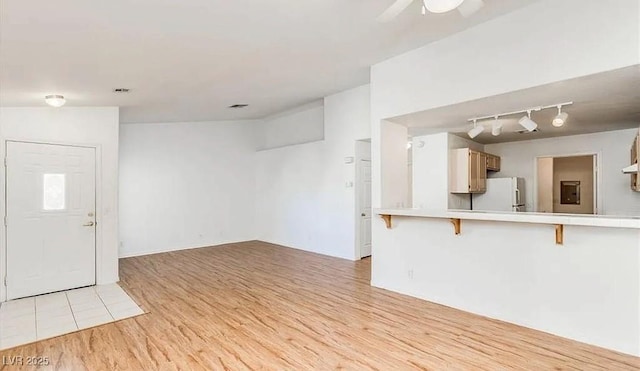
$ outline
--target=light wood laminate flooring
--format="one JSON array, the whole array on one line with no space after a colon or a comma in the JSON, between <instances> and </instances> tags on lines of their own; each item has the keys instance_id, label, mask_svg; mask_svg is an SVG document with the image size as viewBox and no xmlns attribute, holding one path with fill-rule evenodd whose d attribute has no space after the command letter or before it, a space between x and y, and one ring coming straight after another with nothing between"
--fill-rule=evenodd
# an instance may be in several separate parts
<instances>
[{"instance_id":1,"label":"light wood laminate flooring","mask_svg":"<svg viewBox=\"0 0 640 371\"><path fill-rule=\"evenodd\" d=\"M217 247L188 250L120 260L122 286L149 314L0 352L0 358L39 356L49 358L50 365L39 369L80 370L243 370L247 369L294 370L370 369L387 370L421 369L438 370L544 370L553 369L636 370L640 368L640 359L379 289L369 286L370 260L352 262L259 242L248 242Z\"/></svg>"}]
</instances>

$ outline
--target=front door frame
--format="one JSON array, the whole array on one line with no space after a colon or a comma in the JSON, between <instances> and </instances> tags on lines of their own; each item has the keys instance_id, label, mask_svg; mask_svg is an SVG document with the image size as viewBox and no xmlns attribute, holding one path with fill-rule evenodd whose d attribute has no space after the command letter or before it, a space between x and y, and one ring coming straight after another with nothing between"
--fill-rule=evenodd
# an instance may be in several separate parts
<instances>
[{"instance_id":1,"label":"front door frame","mask_svg":"<svg viewBox=\"0 0 640 371\"><path fill-rule=\"evenodd\" d=\"M102 209L102 169L101 162L102 154L101 145L90 143L79 143L71 142L28 140L17 138L5 138L1 143L2 148L0 152L3 154L4 173L0 178L2 182L0 189L2 189L3 197L1 197L3 204L1 208L2 216L2 220L0 223L0 302L5 302L7 299L7 287L6 283L8 264L7 228L4 222L7 215L7 199L8 197L6 184L7 180L7 169L6 165L7 151L7 143L12 142L38 144L91 148L95 149L95 215L96 225L94 247L95 245L95 282L99 282L99 273L103 264L102 255L103 250L102 237L102 220L103 216Z\"/></svg>"}]
</instances>

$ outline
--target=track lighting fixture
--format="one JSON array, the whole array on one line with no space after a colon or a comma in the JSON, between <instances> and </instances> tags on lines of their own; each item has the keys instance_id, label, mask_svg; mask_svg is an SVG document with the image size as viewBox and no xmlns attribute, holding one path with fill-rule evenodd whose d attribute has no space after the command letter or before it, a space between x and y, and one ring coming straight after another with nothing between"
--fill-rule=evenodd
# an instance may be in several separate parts
<instances>
[{"instance_id":1,"label":"track lighting fixture","mask_svg":"<svg viewBox=\"0 0 640 371\"><path fill-rule=\"evenodd\" d=\"M568 118L568 114L562 111L562 108L573 104L573 102L566 102L547 106L542 106L532 107L527 109L496 114L468 119L468 122L472 122L475 126L467 132L470 138L474 138L481 134L485 129L482 124L478 125L477 122L485 120L494 119L491 128L491 132L493 136L498 136L502 134L503 123L498 119L501 117L518 115L523 113L527 114L519 119L518 123L529 132L533 132L537 129L538 125L531 117L532 112L538 112L546 109L557 108L559 113L553 118L552 123L553 127L559 127L563 126Z\"/></svg>"},{"instance_id":2,"label":"track lighting fixture","mask_svg":"<svg viewBox=\"0 0 640 371\"><path fill-rule=\"evenodd\" d=\"M502 123L498 121L498 115L497 117L496 115L495 120L492 125L492 135L494 136L498 136L501 134L503 125Z\"/></svg>"},{"instance_id":3,"label":"track lighting fixture","mask_svg":"<svg viewBox=\"0 0 640 371\"><path fill-rule=\"evenodd\" d=\"M558 105L558 113L554 118L552 121L552 125L555 127L561 127L565 124L567 119L568 119L568 115L566 112L562 112L562 105Z\"/></svg>"},{"instance_id":4,"label":"track lighting fixture","mask_svg":"<svg viewBox=\"0 0 640 371\"><path fill-rule=\"evenodd\" d=\"M528 110L526 115L521 118L518 122L522 127L524 127L527 131L532 132L537 128L538 124L534 121L531 118L531 110Z\"/></svg>"},{"instance_id":5,"label":"track lighting fixture","mask_svg":"<svg viewBox=\"0 0 640 371\"><path fill-rule=\"evenodd\" d=\"M468 132L468 136L473 139L474 138L481 134L484 130L484 126L481 124L482 125L477 125L477 120L475 120L473 121L474 127Z\"/></svg>"}]
</instances>

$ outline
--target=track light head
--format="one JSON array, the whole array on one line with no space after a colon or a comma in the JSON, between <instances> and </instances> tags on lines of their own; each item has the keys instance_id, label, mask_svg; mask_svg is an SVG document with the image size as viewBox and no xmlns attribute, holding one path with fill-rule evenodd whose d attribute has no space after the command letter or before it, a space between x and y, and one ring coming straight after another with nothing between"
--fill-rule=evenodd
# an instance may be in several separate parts
<instances>
[{"instance_id":1,"label":"track light head","mask_svg":"<svg viewBox=\"0 0 640 371\"><path fill-rule=\"evenodd\" d=\"M527 131L532 132L537 128L538 124L534 121L531 118L531 111L528 111L527 115L522 117L518 122L521 126L525 128Z\"/></svg>"},{"instance_id":2,"label":"track light head","mask_svg":"<svg viewBox=\"0 0 640 371\"><path fill-rule=\"evenodd\" d=\"M568 115L566 112L562 112L562 105L558 106L558 115L556 115L552 121L552 125L555 127L561 127L565 124L567 119L568 119Z\"/></svg>"},{"instance_id":3,"label":"track light head","mask_svg":"<svg viewBox=\"0 0 640 371\"><path fill-rule=\"evenodd\" d=\"M484 126L482 124L478 126L476 120L474 120L474 127L468 132L468 136L473 139L474 138L481 134L484 130Z\"/></svg>"},{"instance_id":4,"label":"track light head","mask_svg":"<svg viewBox=\"0 0 640 371\"><path fill-rule=\"evenodd\" d=\"M503 125L502 123L498 121L498 117L496 117L496 118L492 125L492 132L491 132L493 136L498 136L501 134Z\"/></svg>"}]
</instances>

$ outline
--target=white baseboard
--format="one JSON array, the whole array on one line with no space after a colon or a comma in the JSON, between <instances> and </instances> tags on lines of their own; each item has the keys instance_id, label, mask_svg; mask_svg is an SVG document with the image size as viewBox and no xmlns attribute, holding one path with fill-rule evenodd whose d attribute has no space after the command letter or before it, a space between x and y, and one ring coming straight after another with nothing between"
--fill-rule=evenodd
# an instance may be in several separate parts
<instances>
[{"instance_id":1,"label":"white baseboard","mask_svg":"<svg viewBox=\"0 0 640 371\"><path fill-rule=\"evenodd\" d=\"M232 240L228 241L219 241L204 245L200 246L178 247L172 247L161 249L147 250L131 252L124 251L119 253L119 259L141 256L151 255L155 254L187 250L202 248L211 247L215 247L229 244L247 242L256 241L254 240Z\"/></svg>"}]
</instances>

